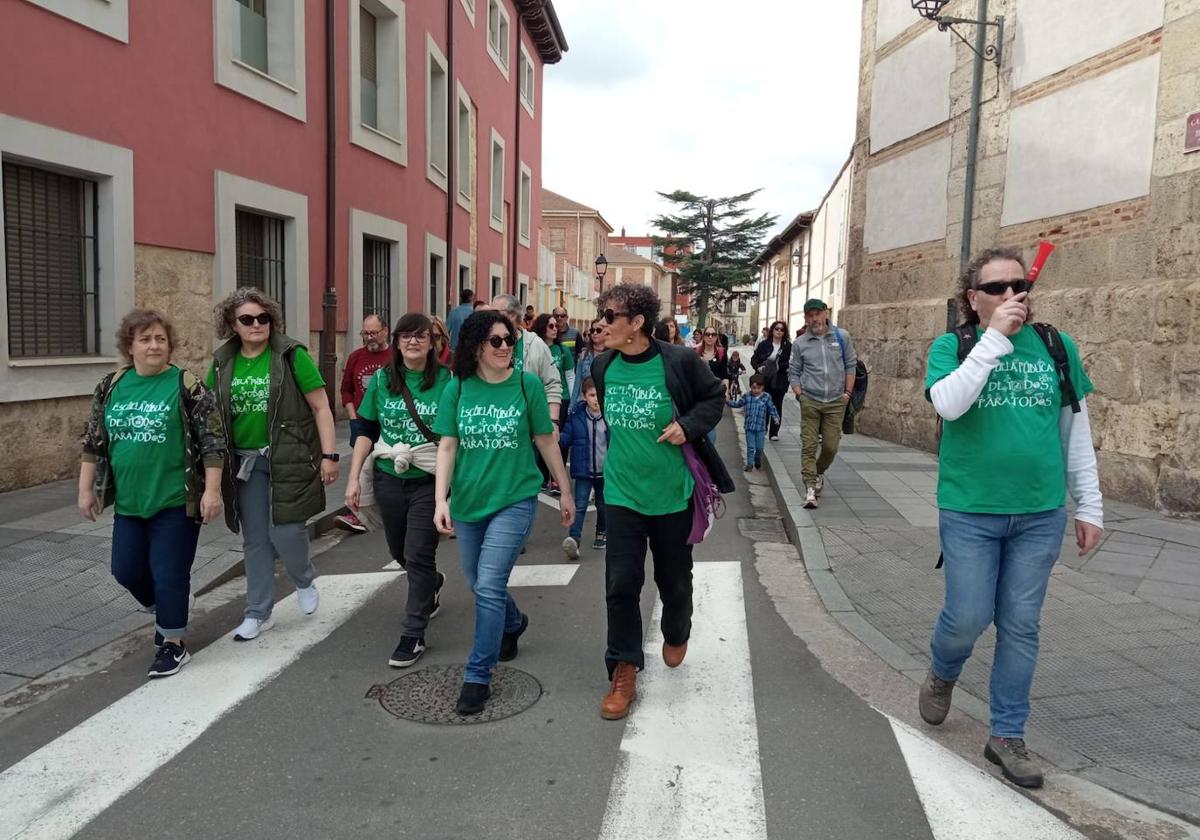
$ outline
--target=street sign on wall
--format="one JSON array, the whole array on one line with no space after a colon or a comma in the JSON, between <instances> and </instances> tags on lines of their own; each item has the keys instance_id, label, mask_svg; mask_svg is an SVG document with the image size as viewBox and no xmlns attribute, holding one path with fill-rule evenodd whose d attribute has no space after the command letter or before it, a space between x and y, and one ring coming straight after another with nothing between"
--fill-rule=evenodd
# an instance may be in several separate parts
<instances>
[{"instance_id":1,"label":"street sign on wall","mask_svg":"<svg viewBox=\"0 0 1200 840\"><path fill-rule=\"evenodd\" d=\"M1184 154L1200 151L1200 112L1191 113L1186 119L1185 132L1185 143Z\"/></svg>"}]
</instances>

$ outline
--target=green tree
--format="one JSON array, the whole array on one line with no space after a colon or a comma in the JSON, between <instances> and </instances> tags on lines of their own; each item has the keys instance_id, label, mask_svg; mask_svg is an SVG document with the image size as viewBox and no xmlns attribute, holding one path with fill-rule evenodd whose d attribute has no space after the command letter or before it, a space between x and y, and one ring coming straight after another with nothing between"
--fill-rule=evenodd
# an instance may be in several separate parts
<instances>
[{"instance_id":1,"label":"green tree","mask_svg":"<svg viewBox=\"0 0 1200 840\"><path fill-rule=\"evenodd\" d=\"M679 292L689 295L690 307L697 312L697 327L703 329L710 310L737 296L734 289L752 282L753 268L752 261L761 251L766 233L778 219L765 213L752 218L746 203L761 190L754 190L740 195L712 198L678 190L670 193L658 192L661 197L676 205L676 213L658 216L650 223L665 235L653 237L655 247L668 265L674 265L680 276Z\"/></svg>"}]
</instances>

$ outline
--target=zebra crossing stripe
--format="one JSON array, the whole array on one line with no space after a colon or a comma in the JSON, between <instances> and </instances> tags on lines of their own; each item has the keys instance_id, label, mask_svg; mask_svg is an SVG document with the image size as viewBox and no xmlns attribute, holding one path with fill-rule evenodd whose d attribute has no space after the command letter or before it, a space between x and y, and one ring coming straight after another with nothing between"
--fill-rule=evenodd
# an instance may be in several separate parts
<instances>
[{"instance_id":1,"label":"zebra crossing stripe","mask_svg":"<svg viewBox=\"0 0 1200 840\"><path fill-rule=\"evenodd\" d=\"M0 838L37 838L41 840L65 840L164 765L244 699L268 683L306 651L324 639L368 601L381 587L396 580L395 573L377 573L325 576L318 579L322 597L320 610L310 617L300 613L294 594L275 605L276 627L251 642L233 643L231 633L195 655L189 665L173 677L143 685L0 774Z\"/></svg>"}]
</instances>

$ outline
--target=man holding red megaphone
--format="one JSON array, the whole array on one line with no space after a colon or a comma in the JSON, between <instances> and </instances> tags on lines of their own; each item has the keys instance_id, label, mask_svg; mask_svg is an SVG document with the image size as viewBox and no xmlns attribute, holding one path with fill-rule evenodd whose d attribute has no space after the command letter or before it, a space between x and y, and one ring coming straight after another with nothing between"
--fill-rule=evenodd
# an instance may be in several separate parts
<instances>
[{"instance_id":1,"label":"man holding red megaphone","mask_svg":"<svg viewBox=\"0 0 1200 840\"><path fill-rule=\"evenodd\" d=\"M1066 498L1068 489L1075 502L1075 537L1081 557L1096 548L1104 534L1102 500L1085 399L1093 389L1071 338L1050 325L1031 323L1030 290L1054 246L1044 242L1030 271L1016 249L991 249L971 262L960 279L959 300L965 323L934 340L927 363L926 394L942 420L938 489L939 527L945 574L945 601L930 638L931 667L919 695L919 713L928 724L939 725L949 712L954 685L979 636L994 622L996 643L990 683L990 737L983 753L1015 785L1040 787L1043 774L1025 747L1024 732L1038 650L1039 619L1050 575L1061 550L1067 517Z\"/></svg>"}]
</instances>

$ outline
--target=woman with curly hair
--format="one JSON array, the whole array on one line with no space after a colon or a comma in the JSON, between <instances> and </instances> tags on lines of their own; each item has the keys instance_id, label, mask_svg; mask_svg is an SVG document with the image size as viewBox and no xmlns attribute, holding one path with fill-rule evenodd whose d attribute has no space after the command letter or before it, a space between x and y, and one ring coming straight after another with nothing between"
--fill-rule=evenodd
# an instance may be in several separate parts
<instances>
[{"instance_id":1,"label":"woman with curly hair","mask_svg":"<svg viewBox=\"0 0 1200 840\"><path fill-rule=\"evenodd\" d=\"M680 447L689 441L712 471L712 479L724 493L732 489L731 481L706 435L723 416L724 388L696 351L653 339L651 332L660 310L660 299L648 286L619 284L603 292L598 302L606 328L607 351L593 364L592 375L610 436L604 469L607 529L606 576L608 643L605 658L611 685L601 707L602 718L624 718L636 696L636 675L644 665L640 598L647 546L653 554L654 577L662 602L663 660L671 668L680 666L686 654L692 615L692 546L687 542L692 526L693 478Z\"/></svg>"},{"instance_id":2,"label":"woman with curly hair","mask_svg":"<svg viewBox=\"0 0 1200 840\"><path fill-rule=\"evenodd\" d=\"M227 460L223 484L226 522L233 532L242 532L247 593L244 620L235 631L234 641L249 641L274 625L274 559L278 556L296 589L300 610L309 615L318 608L319 596L309 552L307 519L325 509L324 487L337 479L338 467L334 422L321 375L306 348L285 334L280 303L254 287L238 288L215 307L216 334L226 342L215 350L207 381L216 392L230 450L237 454Z\"/></svg>"},{"instance_id":3,"label":"woman with curly hair","mask_svg":"<svg viewBox=\"0 0 1200 840\"><path fill-rule=\"evenodd\" d=\"M91 522L106 506L114 505L111 562L113 576L155 619L157 653L147 675L152 678L174 675L190 658L185 642L191 596L190 577L201 523L211 522L221 514L221 472L225 456L225 437L211 392L195 376L170 364L175 341L172 322L158 310L138 309L126 314L117 331L117 348L128 364L104 377L96 388L84 437L78 496L78 510Z\"/></svg>"},{"instance_id":4,"label":"woman with curly hair","mask_svg":"<svg viewBox=\"0 0 1200 840\"><path fill-rule=\"evenodd\" d=\"M455 534L465 577L475 597L475 632L456 709L460 715L478 714L486 707L494 664L517 657L518 640L530 624L508 591L509 575L535 521L541 482L532 454L535 445L556 480L566 487L567 478L542 383L536 375L513 369L513 347L518 339L511 321L501 312L480 310L463 323L453 361L454 380L444 389L433 430L440 438L436 471L434 523L442 533ZM560 501L562 527L570 527L575 509L564 494Z\"/></svg>"},{"instance_id":5,"label":"woman with curly hair","mask_svg":"<svg viewBox=\"0 0 1200 840\"><path fill-rule=\"evenodd\" d=\"M446 576L437 570L436 559L439 537L434 525L434 475L437 441L430 428L437 415L440 399L450 377L449 370L439 363L433 341L433 320L420 313L408 313L399 319L392 334L393 361L372 375L358 411L363 434L356 441L345 493L346 504L357 514L363 489L367 483L380 512L389 553L407 573L408 594L399 642L388 661L390 666L402 668L414 665L426 649L425 630L430 620L440 610L440 593Z\"/></svg>"},{"instance_id":6,"label":"woman with curly hair","mask_svg":"<svg viewBox=\"0 0 1200 840\"><path fill-rule=\"evenodd\" d=\"M671 344L684 346L685 342L680 333L678 324L674 318L669 317L662 319L655 324L654 331L654 339Z\"/></svg>"}]
</instances>

